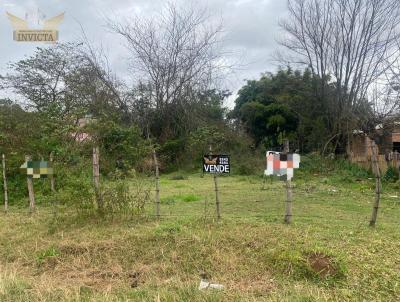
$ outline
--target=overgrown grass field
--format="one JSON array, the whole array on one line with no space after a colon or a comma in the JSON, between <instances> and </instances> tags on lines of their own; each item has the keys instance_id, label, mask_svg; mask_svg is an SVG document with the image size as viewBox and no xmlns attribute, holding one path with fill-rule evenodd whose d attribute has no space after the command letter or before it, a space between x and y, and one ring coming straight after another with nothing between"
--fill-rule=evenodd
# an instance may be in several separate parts
<instances>
[{"instance_id":1,"label":"overgrown grass field","mask_svg":"<svg viewBox=\"0 0 400 302\"><path fill-rule=\"evenodd\" d=\"M177 173L161 176L161 220L156 220L154 204L147 204L144 215L136 216L123 215L105 216L77 216L75 211L61 205L53 206L38 203L37 212L29 216L26 208L12 206L8 214L0 214L0 301L318 301L400 301L400 188L395 184L385 184L376 228L368 227L374 194L374 181L368 173L350 167L312 167L311 161L306 169L296 171L294 181L293 224L283 225L285 202L285 183L275 179L264 182L261 176L231 176L218 178L220 193L222 220L216 221L213 176L198 174ZM225 285L224 291L198 290L201 273L208 274L211 281Z\"/></svg>"}]
</instances>

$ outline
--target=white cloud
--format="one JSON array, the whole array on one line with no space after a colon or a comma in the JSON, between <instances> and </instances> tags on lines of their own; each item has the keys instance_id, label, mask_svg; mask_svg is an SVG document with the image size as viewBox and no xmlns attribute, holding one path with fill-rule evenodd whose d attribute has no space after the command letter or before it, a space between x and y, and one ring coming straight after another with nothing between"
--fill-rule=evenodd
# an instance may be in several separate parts
<instances>
[{"instance_id":1,"label":"white cloud","mask_svg":"<svg viewBox=\"0 0 400 302\"><path fill-rule=\"evenodd\" d=\"M110 61L115 71L125 77L129 74L126 63L127 53L122 40L117 35L109 33L104 26L104 16L119 18L127 18L133 14L146 16L155 12L166 2L161 0L150 1L146 0L125 1L121 0L89 0L85 1L77 0L0 0L0 73L4 73L8 62L18 60L33 53L35 48L44 44L17 43L12 40L12 28L5 15L6 10L16 15L23 17L26 11L33 8L39 8L49 17L65 11L65 18L60 27L60 41L73 41L81 35L80 25L82 25L90 39L96 43L103 45L110 55ZM225 49L229 54L227 61L240 64L226 79L226 86L235 93L244 84L244 80L258 78L262 72L275 69L270 60L271 55L277 46L275 40L278 30L278 21L286 12L286 1L266 0L207 0L200 2L191 2L195 6L208 7L209 11L217 19L222 17L224 28L224 39ZM187 0L176 0L183 5L189 5ZM232 107L234 98L232 96L227 104Z\"/></svg>"}]
</instances>

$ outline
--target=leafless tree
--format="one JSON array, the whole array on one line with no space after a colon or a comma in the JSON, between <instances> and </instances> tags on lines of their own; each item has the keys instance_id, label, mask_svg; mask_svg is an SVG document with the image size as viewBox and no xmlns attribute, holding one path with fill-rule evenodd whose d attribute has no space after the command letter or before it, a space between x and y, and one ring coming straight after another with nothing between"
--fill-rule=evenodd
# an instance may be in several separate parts
<instances>
[{"instance_id":1,"label":"leafless tree","mask_svg":"<svg viewBox=\"0 0 400 302\"><path fill-rule=\"evenodd\" d=\"M95 92L102 91L105 97L105 101L111 106L118 109L123 115L124 120L129 123L132 122L130 109L130 98L128 93L128 89L123 81L119 79L112 69L110 65L108 56L102 45L94 45L93 43L88 37L83 27L81 25L81 41L80 43L81 47L77 49L79 55L90 68L89 69L84 76L88 77L86 81L83 81L88 88L87 91L94 97L101 97ZM100 90L99 87L103 87Z\"/></svg>"},{"instance_id":2,"label":"leafless tree","mask_svg":"<svg viewBox=\"0 0 400 302\"><path fill-rule=\"evenodd\" d=\"M286 34L280 43L289 50L294 57L292 61L308 66L320 80L318 95L326 100L330 99L329 110L334 120L332 124L332 136L328 142L346 134L350 130L360 113L364 113L369 104L369 95L372 86L385 76L399 56L399 49L397 43L400 36L400 1L396 0L288 0L289 16L285 21L281 22L281 26ZM327 89L326 85L332 85L334 93L329 96L330 89Z\"/></svg>"},{"instance_id":3,"label":"leafless tree","mask_svg":"<svg viewBox=\"0 0 400 302\"><path fill-rule=\"evenodd\" d=\"M211 88L221 66L221 59L222 55L219 46L221 29L221 25L212 21L205 10L199 10L178 7L172 4L167 4L161 13L149 18L135 16L123 22L108 20L108 26L115 32L119 34L125 39L127 47L131 54L131 68L139 76L141 84L150 92L145 95L150 98L151 106L161 115L164 120L172 118L186 118L190 116L191 104L196 101L196 94L200 91L204 91Z\"/></svg>"},{"instance_id":4,"label":"leafless tree","mask_svg":"<svg viewBox=\"0 0 400 302\"><path fill-rule=\"evenodd\" d=\"M398 42L400 37L400 1L396 0L288 0L289 18L280 24L286 33L286 38L280 42L296 56L296 61L309 67L320 82L318 94L324 99L331 99L330 112L334 122L332 137L328 138L327 145L332 140L341 136L349 135L356 126L372 139L372 164L376 179L375 200L370 223L371 227L375 225L380 202L381 184L381 176L377 159L378 153L374 143L377 137L394 124L393 118L397 115L400 108L399 87L395 81L398 74L396 68L400 55L400 51ZM328 91L333 91L333 95L328 95ZM331 89L327 89L326 85L330 85Z\"/></svg>"}]
</instances>

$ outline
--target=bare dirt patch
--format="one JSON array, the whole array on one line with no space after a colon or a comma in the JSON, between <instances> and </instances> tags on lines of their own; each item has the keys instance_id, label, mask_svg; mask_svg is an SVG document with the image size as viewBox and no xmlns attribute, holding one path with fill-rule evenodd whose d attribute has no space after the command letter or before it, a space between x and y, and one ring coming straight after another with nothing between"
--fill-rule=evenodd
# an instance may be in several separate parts
<instances>
[{"instance_id":1,"label":"bare dirt patch","mask_svg":"<svg viewBox=\"0 0 400 302\"><path fill-rule=\"evenodd\" d=\"M316 253L311 253L307 256L307 260L309 264L311 269L320 277L324 278L333 276L337 275L338 271L334 258L330 256L323 254L324 253L314 252Z\"/></svg>"}]
</instances>

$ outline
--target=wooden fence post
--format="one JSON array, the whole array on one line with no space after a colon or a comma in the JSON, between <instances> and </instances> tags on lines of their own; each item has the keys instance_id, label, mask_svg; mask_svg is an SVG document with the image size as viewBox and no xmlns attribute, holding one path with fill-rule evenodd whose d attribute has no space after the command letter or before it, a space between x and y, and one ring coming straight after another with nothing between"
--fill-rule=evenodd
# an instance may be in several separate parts
<instances>
[{"instance_id":1,"label":"wooden fence post","mask_svg":"<svg viewBox=\"0 0 400 302\"><path fill-rule=\"evenodd\" d=\"M3 180L4 198L4 209L7 214L8 208L8 191L7 184L6 171L6 167L5 154L2 154L2 160L3 176Z\"/></svg>"},{"instance_id":2,"label":"wooden fence post","mask_svg":"<svg viewBox=\"0 0 400 302\"><path fill-rule=\"evenodd\" d=\"M100 210L102 210L103 207L102 200L100 192L100 180L99 161L99 149L98 147L94 147L93 150L93 181L95 192L96 197L96 201Z\"/></svg>"},{"instance_id":3,"label":"wooden fence post","mask_svg":"<svg viewBox=\"0 0 400 302\"><path fill-rule=\"evenodd\" d=\"M50 176L51 191L54 193L55 191L55 181L54 176L52 173ZM53 152L51 152L50 155L50 165L53 169L53 173L54 172L54 168L53 165L54 159Z\"/></svg>"},{"instance_id":4,"label":"wooden fence post","mask_svg":"<svg viewBox=\"0 0 400 302\"><path fill-rule=\"evenodd\" d=\"M213 176L214 179L215 193L216 206L217 218L219 220L221 219L220 204L219 194L218 183L218 178L217 173L214 173ZM210 144L209 149L209 154L212 155L212 147Z\"/></svg>"},{"instance_id":5,"label":"wooden fence post","mask_svg":"<svg viewBox=\"0 0 400 302\"><path fill-rule=\"evenodd\" d=\"M221 219L220 206L219 194L218 185L218 179L216 174L214 174L215 193L216 197L216 203L217 219L219 220Z\"/></svg>"},{"instance_id":6,"label":"wooden fence post","mask_svg":"<svg viewBox=\"0 0 400 302\"><path fill-rule=\"evenodd\" d=\"M160 216L160 193L159 174L159 167L156 152L154 148L153 151L153 157L155 168L155 177L156 193L155 197L156 209L156 215L159 220Z\"/></svg>"},{"instance_id":7,"label":"wooden fence post","mask_svg":"<svg viewBox=\"0 0 400 302\"><path fill-rule=\"evenodd\" d=\"M98 147L94 147L93 150L93 180L94 186L96 190L99 190L100 181L99 180L99 152Z\"/></svg>"},{"instance_id":8,"label":"wooden fence post","mask_svg":"<svg viewBox=\"0 0 400 302\"><path fill-rule=\"evenodd\" d=\"M208 210L208 197L209 196L205 195L204 206L204 224L208 223L207 222Z\"/></svg>"},{"instance_id":9,"label":"wooden fence post","mask_svg":"<svg viewBox=\"0 0 400 302\"><path fill-rule=\"evenodd\" d=\"M35 211L35 200L33 184L33 177L27 175L27 182L29 198L29 212L31 213ZM25 157L26 164L27 163L30 161L31 161L31 156L27 155Z\"/></svg>"},{"instance_id":10,"label":"wooden fence post","mask_svg":"<svg viewBox=\"0 0 400 302\"><path fill-rule=\"evenodd\" d=\"M376 142L372 140L371 145L371 154L373 171L375 175L375 199L372 211L371 219L369 224L371 227L375 226L377 218L379 206L380 205L381 183L381 175L378 161L377 157L377 148L375 143Z\"/></svg>"},{"instance_id":11,"label":"wooden fence post","mask_svg":"<svg viewBox=\"0 0 400 302\"><path fill-rule=\"evenodd\" d=\"M291 223L292 215L292 188L291 179L287 179L286 182L286 210L285 214L284 221L286 224L290 224ZM286 139L284 142L284 148L283 153L287 154L288 152L289 154L289 140Z\"/></svg>"}]
</instances>

